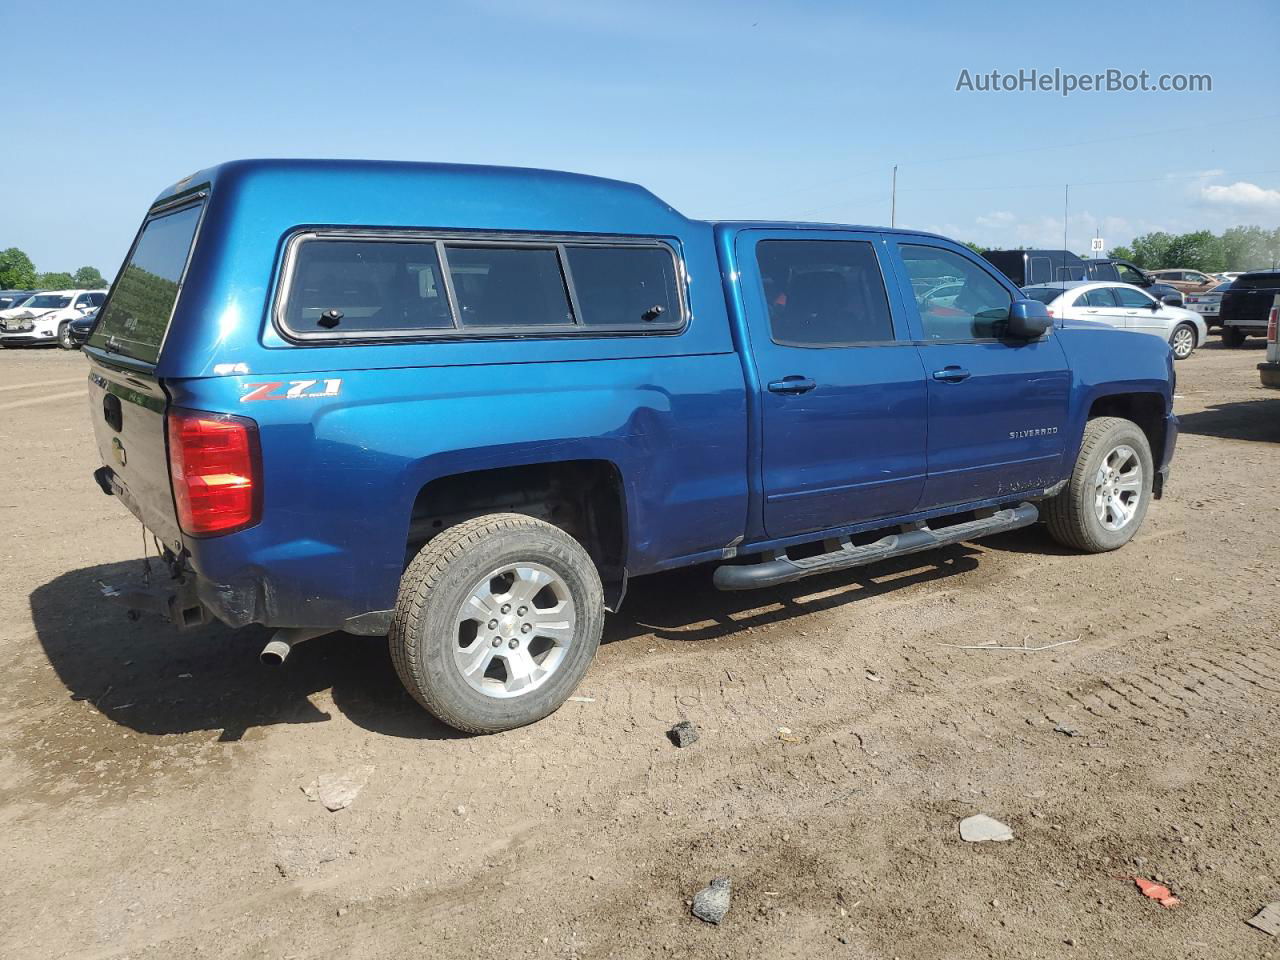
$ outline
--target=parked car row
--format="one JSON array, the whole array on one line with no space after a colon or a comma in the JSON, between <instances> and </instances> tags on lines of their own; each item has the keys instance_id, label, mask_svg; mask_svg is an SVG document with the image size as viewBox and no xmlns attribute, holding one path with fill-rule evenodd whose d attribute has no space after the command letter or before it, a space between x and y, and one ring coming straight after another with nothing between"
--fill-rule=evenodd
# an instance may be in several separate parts
<instances>
[{"instance_id":1,"label":"parked car row","mask_svg":"<svg viewBox=\"0 0 1280 960\"><path fill-rule=\"evenodd\" d=\"M76 290L44 291L19 298L6 309L0 309L0 348L33 345L59 345L66 349L74 349L76 344L71 335L70 325L101 306L106 299L107 290Z\"/></svg>"},{"instance_id":2,"label":"parked car row","mask_svg":"<svg viewBox=\"0 0 1280 960\"><path fill-rule=\"evenodd\" d=\"M1097 258L1086 260L1067 250L990 250L983 253L984 257L998 267L1020 287L1070 282L1104 282L1128 284L1144 289L1153 297L1171 306L1184 307L1184 293L1176 284L1165 282L1127 260L1116 258Z\"/></svg>"}]
</instances>

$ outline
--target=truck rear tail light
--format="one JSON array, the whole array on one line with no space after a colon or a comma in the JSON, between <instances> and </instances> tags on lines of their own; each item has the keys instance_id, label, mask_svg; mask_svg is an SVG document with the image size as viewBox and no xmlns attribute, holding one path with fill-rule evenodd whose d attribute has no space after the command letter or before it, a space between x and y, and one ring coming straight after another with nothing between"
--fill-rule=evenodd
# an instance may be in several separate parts
<instances>
[{"instance_id":1,"label":"truck rear tail light","mask_svg":"<svg viewBox=\"0 0 1280 960\"><path fill-rule=\"evenodd\" d=\"M178 520L185 534L198 537L231 533L256 524L261 516L262 470L257 425L252 419L234 416L173 408L167 416L169 467Z\"/></svg>"},{"instance_id":2,"label":"truck rear tail light","mask_svg":"<svg viewBox=\"0 0 1280 960\"><path fill-rule=\"evenodd\" d=\"M1280 307L1273 306L1269 313L1267 332L1267 343L1278 343L1277 327L1280 322Z\"/></svg>"}]
</instances>

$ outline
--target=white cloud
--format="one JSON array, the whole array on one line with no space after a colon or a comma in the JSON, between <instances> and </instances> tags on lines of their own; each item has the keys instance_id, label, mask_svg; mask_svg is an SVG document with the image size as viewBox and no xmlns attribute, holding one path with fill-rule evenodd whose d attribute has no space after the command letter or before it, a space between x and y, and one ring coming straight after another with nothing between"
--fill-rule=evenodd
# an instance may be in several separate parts
<instances>
[{"instance_id":1,"label":"white cloud","mask_svg":"<svg viewBox=\"0 0 1280 960\"><path fill-rule=\"evenodd\" d=\"M1063 219L1051 216L1022 216L1006 210L998 210L975 216L970 224L934 223L921 227L929 231L978 243L988 248L1011 249L1022 247L1050 249L1061 249L1063 244ZM1076 252L1089 250L1091 239L1100 232L1108 248L1127 243L1136 234L1151 229L1160 229L1158 225L1112 216L1099 216L1087 211L1071 214L1068 225L1067 248Z\"/></svg>"},{"instance_id":2,"label":"white cloud","mask_svg":"<svg viewBox=\"0 0 1280 960\"><path fill-rule=\"evenodd\" d=\"M1228 185L1206 185L1201 187L1200 196L1204 202L1212 205L1233 207L1260 212L1280 210L1280 190L1261 187L1253 183L1241 181Z\"/></svg>"},{"instance_id":3,"label":"white cloud","mask_svg":"<svg viewBox=\"0 0 1280 960\"><path fill-rule=\"evenodd\" d=\"M978 226L998 229L1007 227L1011 224L1016 222L1017 218L1014 213L1007 211L994 211L994 212L976 217L975 222Z\"/></svg>"}]
</instances>

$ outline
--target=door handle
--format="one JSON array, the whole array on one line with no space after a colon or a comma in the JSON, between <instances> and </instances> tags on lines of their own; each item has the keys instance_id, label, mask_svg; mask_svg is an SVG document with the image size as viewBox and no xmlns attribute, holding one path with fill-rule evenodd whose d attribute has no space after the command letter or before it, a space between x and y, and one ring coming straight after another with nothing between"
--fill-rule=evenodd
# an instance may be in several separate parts
<instances>
[{"instance_id":1,"label":"door handle","mask_svg":"<svg viewBox=\"0 0 1280 960\"><path fill-rule=\"evenodd\" d=\"M772 381L768 385L768 390L775 393L786 394L803 394L816 388L816 382L811 379L796 375L792 375L779 380Z\"/></svg>"},{"instance_id":2,"label":"door handle","mask_svg":"<svg viewBox=\"0 0 1280 960\"><path fill-rule=\"evenodd\" d=\"M969 371L958 366L954 365L950 365L940 370L934 371L932 375L935 380L953 383L957 383L967 379L971 375Z\"/></svg>"}]
</instances>

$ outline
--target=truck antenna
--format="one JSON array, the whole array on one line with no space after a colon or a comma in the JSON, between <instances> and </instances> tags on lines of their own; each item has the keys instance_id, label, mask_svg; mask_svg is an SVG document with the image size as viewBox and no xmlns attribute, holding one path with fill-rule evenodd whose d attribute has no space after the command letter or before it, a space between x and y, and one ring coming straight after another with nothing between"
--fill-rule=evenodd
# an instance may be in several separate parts
<instances>
[{"instance_id":1,"label":"truck antenna","mask_svg":"<svg viewBox=\"0 0 1280 960\"><path fill-rule=\"evenodd\" d=\"M891 192L891 227L896 227L896 180L898 165L895 164L892 169Z\"/></svg>"}]
</instances>

